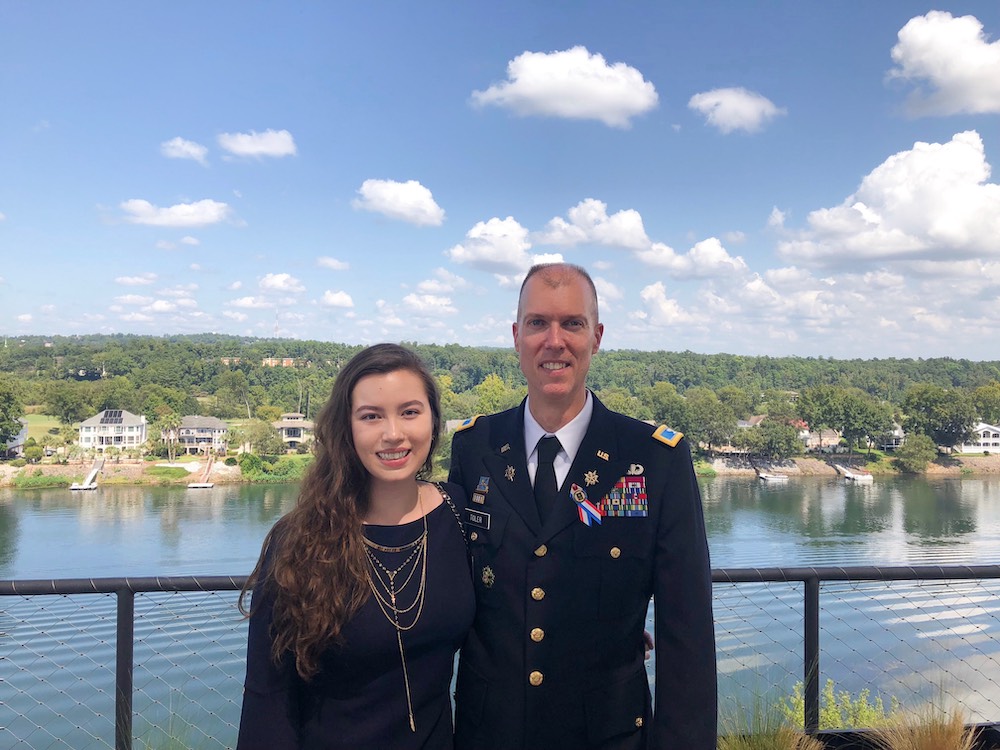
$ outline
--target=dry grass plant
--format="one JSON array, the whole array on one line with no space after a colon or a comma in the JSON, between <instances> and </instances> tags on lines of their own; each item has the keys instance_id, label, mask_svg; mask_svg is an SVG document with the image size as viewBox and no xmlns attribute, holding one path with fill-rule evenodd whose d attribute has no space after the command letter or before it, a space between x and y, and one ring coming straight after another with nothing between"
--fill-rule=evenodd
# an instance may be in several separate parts
<instances>
[{"instance_id":1,"label":"dry grass plant","mask_svg":"<svg viewBox=\"0 0 1000 750\"><path fill-rule=\"evenodd\" d=\"M898 712L888 725L873 731L873 739L876 746L882 750L973 750L976 745L976 734L974 730L966 728L964 715L959 711L946 712L934 705L917 712Z\"/></svg>"},{"instance_id":2,"label":"dry grass plant","mask_svg":"<svg viewBox=\"0 0 1000 750\"><path fill-rule=\"evenodd\" d=\"M728 734L720 737L717 746L718 750L824 750L824 744L814 737L807 735L800 731L786 727L780 727L762 732L753 734Z\"/></svg>"},{"instance_id":3,"label":"dry grass plant","mask_svg":"<svg viewBox=\"0 0 1000 750\"><path fill-rule=\"evenodd\" d=\"M735 706L728 714L723 716L723 731L717 742L717 750L824 750L823 743L799 729L792 728L775 701L768 701L757 694L751 706Z\"/></svg>"}]
</instances>

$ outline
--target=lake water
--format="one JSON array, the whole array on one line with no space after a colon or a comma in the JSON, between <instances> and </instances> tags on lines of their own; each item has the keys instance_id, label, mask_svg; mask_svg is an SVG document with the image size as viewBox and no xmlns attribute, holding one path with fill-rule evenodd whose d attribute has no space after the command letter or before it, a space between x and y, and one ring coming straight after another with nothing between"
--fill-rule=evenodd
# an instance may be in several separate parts
<instances>
[{"instance_id":1,"label":"lake water","mask_svg":"<svg viewBox=\"0 0 1000 750\"><path fill-rule=\"evenodd\" d=\"M839 479L802 477L777 486L750 478L716 478L701 481L713 568L803 566L995 564L1000 561L1000 477L879 481L869 486L848 484ZM24 579L174 575L246 575L253 566L266 530L294 503L297 487L232 485L200 490L106 486L93 493L0 490L0 579ZM939 696L962 703L974 720L1000 720L1000 693L993 683L1000 670L1000 584L986 581L870 584L824 583L821 596L821 677L852 693L865 688L909 702ZM113 747L114 596L0 598L0 662L11 665L0 676L0 733L5 748ZM238 717L246 629L233 609L233 593L140 595L136 599L136 731L139 748L169 747L162 734L180 737L183 746L213 748L231 746ZM721 584L715 586L721 696L745 702L748 695L788 695L802 675L802 584Z\"/></svg>"}]
</instances>

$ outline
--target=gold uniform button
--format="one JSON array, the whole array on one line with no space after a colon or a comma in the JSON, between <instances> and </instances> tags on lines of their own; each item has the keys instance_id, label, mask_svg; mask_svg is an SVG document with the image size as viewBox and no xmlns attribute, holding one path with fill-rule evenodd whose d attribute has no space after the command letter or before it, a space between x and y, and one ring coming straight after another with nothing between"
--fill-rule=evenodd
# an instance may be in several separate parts
<instances>
[{"instance_id":1,"label":"gold uniform button","mask_svg":"<svg viewBox=\"0 0 1000 750\"><path fill-rule=\"evenodd\" d=\"M474 531L470 533L470 537L469 537L471 541L476 541L478 538L478 533Z\"/></svg>"},{"instance_id":2,"label":"gold uniform button","mask_svg":"<svg viewBox=\"0 0 1000 750\"><path fill-rule=\"evenodd\" d=\"M635 722L635 726L640 729L643 725L643 719L640 715L640 717L636 717Z\"/></svg>"},{"instance_id":3,"label":"gold uniform button","mask_svg":"<svg viewBox=\"0 0 1000 750\"><path fill-rule=\"evenodd\" d=\"M529 683L533 686L538 686L542 684L543 680L543 674L538 671L532 671L529 676Z\"/></svg>"},{"instance_id":4,"label":"gold uniform button","mask_svg":"<svg viewBox=\"0 0 1000 750\"><path fill-rule=\"evenodd\" d=\"M531 630L530 635L531 640L537 643L542 641L545 636L544 630L540 628L535 628Z\"/></svg>"},{"instance_id":5,"label":"gold uniform button","mask_svg":"<svg viewBox=\"0 0 1000 750\"><path fill-rule=\"evenodd\" d=\"M616 547L612 547L610 550L610 556L614 559L618 559L621 554L620 548Z\"/></svg>"},{"instance_id":6,"label":"gold uniform button","mask_svg":"<svg viewBox=\"0 0 1000 750\"><path fill-rule=\"evenodd\" d=\"M534 587L531 592L531 597L536 601L541 601L545 596L545 591L539 587Z\"/></svg>"},{"instance_id":7,"label":"gold uniform button","mask_svg":"<svg viewBox=\"0 0 1000 750\"><path fill-rule=\"evenodd\" d=\"M544 543L534 550L534 554L538 557L544 557L547 553L547 547Z\"/></svg>"}]
</instances>

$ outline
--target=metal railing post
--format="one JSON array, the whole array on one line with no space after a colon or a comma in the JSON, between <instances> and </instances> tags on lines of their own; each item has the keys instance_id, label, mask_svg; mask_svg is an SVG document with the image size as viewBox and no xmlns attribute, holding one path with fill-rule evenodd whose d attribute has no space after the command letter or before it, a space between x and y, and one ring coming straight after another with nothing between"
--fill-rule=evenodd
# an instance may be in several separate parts
<instances>
[{"instance_id":1,"label":"metal railing post","mask_svg":"<svg viewBox=\"0 0 1000 750\"><path fill-rule=\"evenodd\" d=\"M804 727L808 734L815 734L819 728L819 658L820 654L819 631L819 601L820 583L817 574L804 578L804 630L803 634L804 664L803 682L804 686Z\"/></svg>"},{"instance_id":2,"label":"metal railing post","mask_svg":"<svg viewBox=\"0 0 1000 750\"><path fill-rule=\"evenodd\" d=\"M116 591L117 601L115 702L115 750L132 750L133 742L132 736L134 640L134 592L127 587Z\"/></svg>"}]
</instances>

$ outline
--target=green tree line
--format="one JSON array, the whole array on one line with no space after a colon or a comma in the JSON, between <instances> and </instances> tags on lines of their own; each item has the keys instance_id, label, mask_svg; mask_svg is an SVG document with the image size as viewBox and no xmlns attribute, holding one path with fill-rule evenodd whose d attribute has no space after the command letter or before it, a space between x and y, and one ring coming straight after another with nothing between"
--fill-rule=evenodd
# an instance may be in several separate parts
<instances>
[{"instance_id":1,"label":"green tree line","mask_svg":"<svg viewBox=\"0 0 1000 750\"><path fill-rule=\"evenodd\" d=\"M765 357L659 351L606 350L594 358L588 383L611 409L680 429L707 451L728 444L762 456L782 457L796 452L800 428L838 430L851 448L877 445L898 423L910 434L926 435L934 445L950 446L966 440L978 419L993 424L1000 421L1000 363L949 358L848 360L795 357ZM9 338L0 353L0 440L16 433L25 406L36 405L68 426L107 408L126 409L167 427L183 414L203 414L228 419L272 421L285 412L301 412L314 417L325 400L341 366L362 347L337 343L200 334L169 336L101 335ZM424 358L440 385L445 419L460 419L517 405L527 390L512 348L408 344ZM764 413L768 418L752 429L737 429L737 420Z\"/></svg>"}]
</instances>

